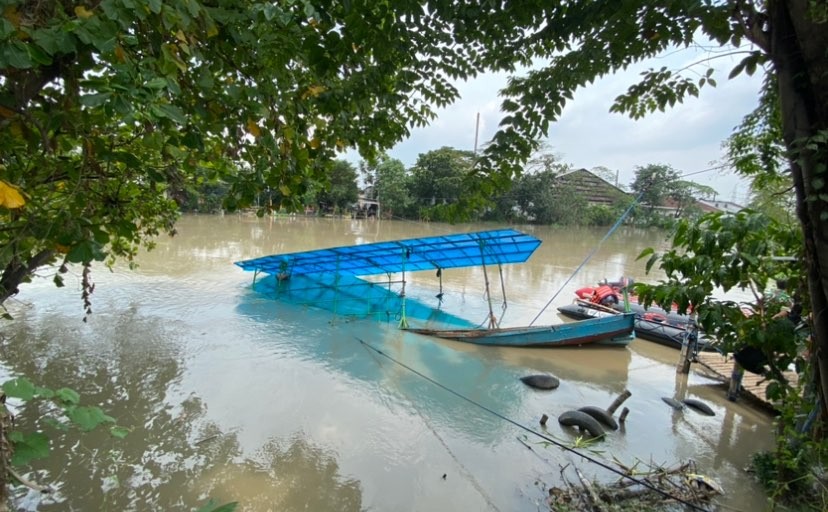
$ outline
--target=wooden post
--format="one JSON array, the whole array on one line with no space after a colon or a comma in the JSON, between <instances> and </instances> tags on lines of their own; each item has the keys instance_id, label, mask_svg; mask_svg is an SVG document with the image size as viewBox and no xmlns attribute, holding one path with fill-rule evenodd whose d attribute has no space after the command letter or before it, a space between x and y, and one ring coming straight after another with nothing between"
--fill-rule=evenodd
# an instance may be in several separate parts
<instances>
[{"instance_id":1,"label":"wooden post","mask_svg":"<svg viewBox=\"0 0 828 512\"><path fill-rule=\"evenodd\" d=\"M488 302L489 312L489 329L493 329L497 327L497 320L493 313L492 303L490 291L490 287L487 273L484 250L484 244L486 243L481 240L479 244L481 255L481 265L483 269L485 286L485 294Z\"/></svg>"},{"instance_id":2,"label":"wooden post","mask_svg":"<svg viewBox=\"0 0 828 512\"><path fill-rule=\"evenodd\" d=\"M607 409L607 412L612 416L616 410L631 396L631 392L629 390L625 389L623 393L618 396Z\"/></svg>"},{"instance_id":3,"label":"wooden post","mask_svg":"<svg viewBox=\"0 0 828 512\"><path fill-rule=\"evenodd\" d=\"M679 359L676 370L680 374L688 374L690 369L691 360L695 352L697 337L695 319L695 314L693 319L688 321L686 333L683 341Z\"/></svg>"},{"instance_id":4,"label":"wooden post","mask_svg":"<svg viewBox=\"0 0 828 512\"><path fill-rule=\"evenodd\" d=\"M727 395L728 400L735 402L738 399L741 386L742 379L744 375L744 370L738 362L734 361L733 370L732 368L731 378Z\"/></svg>"}]
</instances>

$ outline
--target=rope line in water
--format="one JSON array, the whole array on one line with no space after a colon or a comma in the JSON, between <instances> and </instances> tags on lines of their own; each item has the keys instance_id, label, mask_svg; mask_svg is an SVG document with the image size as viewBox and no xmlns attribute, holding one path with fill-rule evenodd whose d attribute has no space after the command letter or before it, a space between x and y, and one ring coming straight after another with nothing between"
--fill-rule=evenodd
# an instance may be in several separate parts
<instances>
[{"instance_id":1,"label":"rope line in water","mask_svg":"<svg viewBox=\"0 0 828 512\"><path fill-rule=\"evenodd\" d=\"M627 474L603 462L566 445L548 436L534 430L484 405L477 402L433 379L413 368L401 362L360 338L355 336L356 340L369 349L440 388L504 421L509 423L518 428L536 436L566 451L576 455L611 472L616 474L620 477L652 490L671 500L701 512L708 512L708 509L696 505L656 487L650 483Z\"/></svg>"},{"instance_id":2,"label":"rope line in water","mask_svg":"<svg viewBox=\"0 0 828 512\"><path fill-rule=\"evenodd\" d=\"M412 403L412 407L417 413L427 428L434 436L444 448L451 458L460 469L460 473L467 479L488 505L493 510L500 512L500 510L483 488L477 481L474 476L462 462L457 457L452 451L444 439L439 434L434 426L433 427L426 417L419 409L416 405ZM375 361L378 366L382 367L382 362L372 353L371 358ZM368 345L363 342L363 346L368 350Z\"/></svg>"}]
</instances>

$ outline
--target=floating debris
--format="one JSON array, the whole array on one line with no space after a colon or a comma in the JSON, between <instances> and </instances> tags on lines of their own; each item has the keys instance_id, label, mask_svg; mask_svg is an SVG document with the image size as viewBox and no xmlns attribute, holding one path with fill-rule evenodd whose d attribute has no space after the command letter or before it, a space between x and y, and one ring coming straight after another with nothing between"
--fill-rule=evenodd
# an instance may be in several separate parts
<instances>
[{"instance_id":1,"label":"floating debris","mask_svg":"<svg viewBox=\"0 0 828 512\"><path fill-rule=\"evenodd\" d=\"M548 390L557 388L560 384L560 380L551 375L541 374L531 375L519 378L521 381L527 385L534 388Z\"/></svg>"},{"instance_id":2,"label":"floating debris","mask_svg":"<svg viewBox=\"0 0 828 512\"><path fill-rule=\"evenodd\" d=\"M680 410L684 409L684 404L672 398L666 397L662 397L662 400L676 410Z\"/></svg>"},{"instance_id":3,"label":"floating debris","mask_svg":"<svg viewBox=\"0 0 828 512\"><path fill-rule=\"evenodd\" d=\"M715 416L715 413L709 405L697 399L688 398L683 400L683 403L695 410L709 416Z\"/></svg>"},{"instance_id":4,"label":"floating debris","mask_svg":"<svg viewBox=\"0 0 828 512\"><path fill-rule=\"evenodd\" d=\"M565 412L558 417L558 420L561 425L568 426L577 426L583 431L589 432L591 436L596 438L603 437L605 433L598 421L585 412L572 410Z\"/></svg>"},{"instance_id":5,"label":"floating debris","mask_svg":"<svg viewBox=\"0 0 828 512\"><path fill-rule=\"evenodd\" d=\"M562 466L560 472L563 486L549 488L547 503L551 510L661 510L668 509L679 510L688 506L704 509L708 508L713 498L724 493L722 487L713 479L695 472L695 463L691 461L672 468L638 462L630 468L615 459L614 464L627 476L610 483L602 483L588 480L578 469L570 465ZM567 476L568 472L574 472L578 481L572 481Z\"/></svg>"},{"instance_id":6,"label":"floating debris","mask_svg":"<svg viewBox=\"0 0 828 512\"><path fill-rule=\"evenodd\" d=\"M578 409L580 411L589 415L604 425L613 430L618 430L618 424L611 414L599 407L593 406L585 406Z\"/></svg>"}]
</instances>

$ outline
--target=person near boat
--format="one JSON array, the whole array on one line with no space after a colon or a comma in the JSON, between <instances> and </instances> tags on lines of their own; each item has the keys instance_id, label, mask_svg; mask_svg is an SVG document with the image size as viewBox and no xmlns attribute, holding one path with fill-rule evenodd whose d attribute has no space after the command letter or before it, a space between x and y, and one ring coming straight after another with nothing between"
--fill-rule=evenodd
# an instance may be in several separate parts
<instances>
[{"instance_id":1,"label":"person near boat","mask_svg":"<svg viewBox=\"0 0 828 512\"><path fill-rule=\"evenodd\" d=\"M590 299L593 303L605 306L611 306L619 303L618 294L612 287L607 284L603 284L594 290Z\"/></svg>"}]
</instances>

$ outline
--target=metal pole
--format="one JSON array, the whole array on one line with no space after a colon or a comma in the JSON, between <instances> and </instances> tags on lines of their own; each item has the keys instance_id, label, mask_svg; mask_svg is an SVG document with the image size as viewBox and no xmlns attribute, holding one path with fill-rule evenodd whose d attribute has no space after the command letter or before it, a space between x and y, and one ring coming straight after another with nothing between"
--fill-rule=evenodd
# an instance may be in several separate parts
<instances>
[{"instance_id":1,"label":"metal pole","mask_svg":"<svg viewBox=\"0 0 828 512\"><path fill-rule=\"evenodd\" d=\"M497 327L496 319L493 313L492 303L489 283L485 261L484 248L485 243L480 240L479 245L481 253L481 261L484 273L485 291L488 303L489 311L489 328L492 329Z\"/></svg>"}]
</instances>

